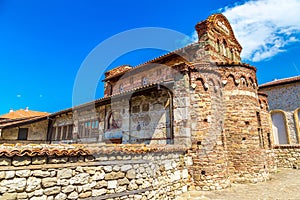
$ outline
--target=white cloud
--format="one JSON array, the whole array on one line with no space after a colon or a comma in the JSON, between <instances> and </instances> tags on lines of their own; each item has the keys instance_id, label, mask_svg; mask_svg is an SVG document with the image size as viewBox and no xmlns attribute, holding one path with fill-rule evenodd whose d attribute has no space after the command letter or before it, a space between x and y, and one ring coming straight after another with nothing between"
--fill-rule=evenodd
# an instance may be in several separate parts
<instances>
[{"instance_id":1,"label":"white cloud","mask_svg":"<svg viewBox=\"0 0 300 200\"><path fill-rule=\"evenodd\" d=\"M180 40L178 46L179 44L179 48L183 47L187 45L198 41L198 35L196 31L193 31L192 33L188 35L182 40Z\"/></svg>"},{"instance_id":2,"label":"white cloud","mask_svg":"<svg viewBox=\"0 0 300 200\"><path fill-rule=\"evenodd\" d=\"M221 10L230 22L234 30L236 37L243 47L242 56L243 59L250 60L255 62L270 58L279 53L286 51L287 44L288 45L295 42L299 42L300 38L300 0L253 0L241 4L237 4L231 7L227 7Z\"/></svg>"},{"instance_id":3,"label":"white cloud","mask_svg":"<svg viewBox=\"0 0 300 200\"><path fill-rule=\"evenodd\" d=\"M17 94L16 96L17 98L21 98L21 94Z\"/></svg>"}]
</instances>

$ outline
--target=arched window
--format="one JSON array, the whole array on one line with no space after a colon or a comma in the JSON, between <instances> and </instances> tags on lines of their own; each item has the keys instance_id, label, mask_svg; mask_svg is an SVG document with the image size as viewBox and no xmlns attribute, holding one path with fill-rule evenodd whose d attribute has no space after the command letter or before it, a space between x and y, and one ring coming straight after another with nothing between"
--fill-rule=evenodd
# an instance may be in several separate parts
<instances>
[{"instance_id":1,"label":"arched window","mask_svg":"<svg viewBox=\"0 0 300 200\"><path fill-rule=\"evenodd\" d=\"M217 41L217 52L220 52L220 42L218 38Z\"/></svg>"},{"instance_id":2,"label":"arched window","mask_svg":"<svg viewBox=\"0 0 300 200\"><path fill-rule=\"evenodd\" d=\"M232 49L230 50L231 56L231 60L234 61L235 59L234 53L235 53L234 49Z\"/></svg>"},{"instance_id":3,"label":"arched window","mask_svg":"<svg viewBox=\"0 0 300 200\"><path fill-rule=\"evenodd\" d=\"M277 144L289 144L289 140L287 124L285 115L283 111L272 111L271 113L272 123L274 138L274 143Z\"/></svg>"},{"instance_id":4,"label":"arched window","mask_svg":"<svg viewBox=\"0 0 300 200\"><path fill-rule=\"evenodd\" d=\"M223 54L225 56L227 56L227 44L225 40L224 40L222 44L222 46L223 50L222 48Z\"/></svg>"},{"instance_id":5,"label":"arched window","mask_svg":"<svg viewBox=\"0 0 300 200\"><path fill-rule=\"evenodd\" d=\"M295 124L297 133L298 143L300 143L300 119L299 121L300 117L300 108L299 108L295 110L294 115Z\"/></svg>"}]
</instances>

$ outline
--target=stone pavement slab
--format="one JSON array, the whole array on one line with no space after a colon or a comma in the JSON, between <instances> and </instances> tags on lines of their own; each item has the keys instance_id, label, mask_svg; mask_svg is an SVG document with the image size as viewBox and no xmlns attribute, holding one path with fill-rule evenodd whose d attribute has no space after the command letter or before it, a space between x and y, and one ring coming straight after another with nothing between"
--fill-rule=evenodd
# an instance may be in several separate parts
<instances>
[{"instance_id":1,"label":"stone pavement slab","mask_svg":"<svg viewBox=\"0 0 300 200\"><path fill-rule=\"evenodd\" d=\"M223 190L215 191L190 191L176 198L176 200L300 200L300 170L292 169L279 169L277 173L271 175L271 180L265 182L253 184L232 184L231 187Z\"/></svg>"}]
</instances>

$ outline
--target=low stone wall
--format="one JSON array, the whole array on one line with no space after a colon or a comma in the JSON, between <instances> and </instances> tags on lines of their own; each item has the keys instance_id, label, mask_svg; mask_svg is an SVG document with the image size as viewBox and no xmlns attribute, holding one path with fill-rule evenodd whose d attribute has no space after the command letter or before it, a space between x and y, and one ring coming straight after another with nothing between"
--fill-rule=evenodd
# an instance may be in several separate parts
<instances>
[{"instance_id":1,"label":"low stone wall","mask_svg":"<svg viewBox=\"0 0 300 200\"><path fill-rule=\"evenodd\" d=\"M275 160L276 160L277 167L290 168L300 169L300 145L279 145L274 147Z\"/></svg>"},{"instance_id":2,"label":"low stone wall","mask_svg":"<svg viewBox=\"0 0 300 200\"><path fill-rule=\"evenodd\" d=\"M187 158L184 156L186 152L184 148L172 146L159 147L136 145L90 147L82 146L70 146L50 145L25 147L7 146L2 145L0 153L0 199L43 199L47 200L54 199L148 199L173 199L178 195L186 191L189 183L189 176L187 168L188 162Z\"/></svg>"}]
</instances>

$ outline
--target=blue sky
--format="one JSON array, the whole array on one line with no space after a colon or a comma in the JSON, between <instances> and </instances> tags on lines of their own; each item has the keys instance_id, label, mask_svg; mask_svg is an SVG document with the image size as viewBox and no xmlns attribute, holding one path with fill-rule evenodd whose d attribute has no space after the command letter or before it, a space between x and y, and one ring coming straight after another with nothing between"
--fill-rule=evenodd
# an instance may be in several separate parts
<instances>
[{"instance_id":1,"label":"blue sky","mask_svg":"<svg viewBox=\"0 0 300 200\"><path fill-rule=\"evenodd\" d=\"M0 89L0 114L8 112L10 108L17 109L28 107L32 110L52 112L71 107L73 86L76 75L82 63L87 56L98 44L114 35L127 30L143 27L160 27L175 30L188 35L193 39L194 33L194 24L205 19L211 14L222 11L232 24L238 39L244 48L244 61L258 68L258 78L259 84L281 78L300 75L300 35L299 0L270 0L248 1L217 0L211 1L179 1L169 0L161 1L157 0L147 1L120 1L114 0L108 1L86 0L88 1L46 0L42 1L34 0L19 1L15 0L0 0L0 64L1 68ZM146 49L145 51L138 51L121 57L110 65L111 68L126 63L134 66L160 55L163 51ZM95 98L102 97L103 93L102 86L100 84ZM99 66L99 68L105 68L109 66Z\"/></svg>"}]
</instances>

